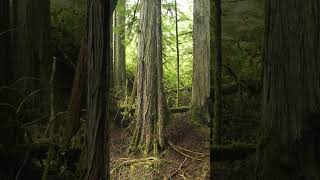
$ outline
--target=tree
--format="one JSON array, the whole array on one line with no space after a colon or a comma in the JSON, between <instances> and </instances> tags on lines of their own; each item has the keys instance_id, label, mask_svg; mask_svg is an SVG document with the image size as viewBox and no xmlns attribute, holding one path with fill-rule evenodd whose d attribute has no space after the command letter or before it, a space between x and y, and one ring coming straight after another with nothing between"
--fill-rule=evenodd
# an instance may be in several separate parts
<instances>
[{"instance_id":1,"label":"tree","mask_svg":"<svg viewBox=\"0 0 320 180\"><path fill-rule=\"evenodd\" d=\"M1 21L0 28L0 60L1 58L0 65L0 87L6 86L10 83L11 79L10 74L10 64L11 60L10 55L10 20L9 0L4 0L0 2L0 23ZM0 89L0 103L1 101L0 110L0 119L1 117L0 126L0 131L7 136L0 136L0 144L9 144L14 143L13 139L15 139L13 135L16 133L14 132L9 133L14 129L9 129L10 116L12 115L14 110L9 106L2 103L10 102L7 93L4 92L4 89Z\"/></svg>"},{"instance_id":2,"label":"tree","mask_svg":"<svg viewBox=\"0 0 320 180\"><path fill-rule=\"evenodd\" d=\"M115 0L111 1L99 0L88 0L87 5L87 18L86 41L87 49L86 53L87 69L87 99L88 121L88 155L87 178L88 180L103 179L109 179L109 121L108 109L107 102L109 101L110 71L111 59L110 50L111 46L110 35L111 23L110 23L112 15L116 2Z\"/></svg>"},{"instance_id":3,"label":"tree","mask_svg":"<svg viewBox=\"0 0 320 180\"><path fill-rule=\"evenodd\" d=\"M9 65L10 59L10 33L10 18L9 14L10 14L9 6L9 2L8 0L4 0L0 2L0 23L1 21L0 30L0 56L2 60L0 63L1 63L0 68L1 66L0 75L1 77L0 86L9 84L8 80L9 76L8 70L10 69Z\"/></svg>"},{"instance_id":4,"label":"tree","mask_svg":"<svg viewBox=\"0 0 320 180\"><path fill-rule=\"evenodd\" d=\"M178 18L177 1L178 0L175 0L175 22L176 32L175 30L176 34L176 48L177 58L176 56L177 60L177 84L176 105L178 108L179 104L179 99L180 83L180 64L179 47L179 35Z\"/></svg>"},{"instance_id":5,"label":"tree","mask_svg":"<svg viewBox=\"0 0 320 180\"><path fill-rule=\"evenodd\" d=\"M138 54L137 92L137 115L136 126L131 146L132 149L138 149L144 151L145 154L151 153L152 149L155 155L159 149L164 147L164 140L163 133L164 121L166 113L166 104L164 96L162 60L162 41L161 18L161 0L141 0L140 25L140 34Z\"/></svg>"},{"instance_id":6,"label":"tree","mask_svg":"<svg viewBox=\"0 0 320 180\"><path fill-rule=\"evenodd\" d=\"M23 1L13 1L12 14L13 34L14 38L13 39L13 64L14 70L12 75L15 80L27 77L31 78L34 80L24 81L22 88L26 89L29 91L33 91L41 87L41 101L43 104L33 105L40 108L44 114L49 114L49 89L48 91L52 63L49 51L50 25L50 0L25 0Z\"/></svg>"},{"instance_id":7,"label":"tree","mask_svg":"<svg viewBox=\"0 0 320 180\"><path fill-rule=\"evenodd\" d=\"M193 68L192 91L192 120L197 123L203 124L204 123L209 123L210 119L209 109L210 87L210 0L194 0L194 14L193 37Z\"/></svg>"},{"instance_id":8,"label":"tree","mask_svg":"<svg viewBox=\"0 0 320 180\"><path fill-rule=\"evenodd\" d=\"M215 52L215 82L215 86L214 91L215 89L214 102L214 143L217 144L221 144L221 134L222 114L222 58L221 37L221 0L215 0Z\"/></svg>"},{"instance_id":9,"label":"tree","mask_svg":"<svg viewBox=\"0 0 320 180\"><path fill-rule=\"evenodd\" d=\"M114 48L115 54L115 58L114 60L115 64L114 69L115 67L114 74L115 72L114 80L116 91L121 91L124 96L124 91L126 80L126 76L125 49L125 25L126 17L125 13L126 9L126 0L119 0L117 9L115 13L116 14L115 19L115 26L116 24L115 31L115 41L114 39L115 46L115 50Z\"/></svg>"},{"instance_id":10,"label":"tree","mask_svg":"<svg viewBox=\"0 0 320 180\"><path fill-rule=\"evenodd\" d=\"M308 0L304 1L294 0L286 0L282 1L272 0L266 0L266 29L265 54L263 104L263 118L261 126L261 142L258 156L259 158L258 180L316 180L320 178L319 163L319 123L320 101L320 88L319 84L320 74L320 65L319 61L320 55L320 7L318 1Z\"/></svg>"}]
</instances>

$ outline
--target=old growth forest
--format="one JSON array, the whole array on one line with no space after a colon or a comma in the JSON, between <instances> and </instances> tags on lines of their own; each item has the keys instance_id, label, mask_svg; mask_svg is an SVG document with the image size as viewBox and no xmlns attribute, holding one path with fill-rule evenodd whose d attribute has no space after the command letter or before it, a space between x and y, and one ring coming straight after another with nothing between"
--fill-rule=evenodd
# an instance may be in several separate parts
<instances>
[{"instance_id":1,"label":"old growth forest","mask_svg":"<svg viewBox=\"0 0 320 180\"><path fill-rule=\"evenodd\" d=\"M174 179L203 180L320 180L320 0L0 0L0 180L169 180Z\"/></svg>"}]
</instances>

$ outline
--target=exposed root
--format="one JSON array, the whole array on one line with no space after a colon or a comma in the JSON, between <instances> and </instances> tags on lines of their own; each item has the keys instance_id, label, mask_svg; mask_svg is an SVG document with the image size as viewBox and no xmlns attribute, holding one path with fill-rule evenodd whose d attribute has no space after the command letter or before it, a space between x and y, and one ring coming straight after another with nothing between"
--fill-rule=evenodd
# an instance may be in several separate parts
<instances>
[{"instance_id":1,"label":"exposed root","mask_svg":"<svg viewBox=\"0 0 320 180\"><path fill-rule=\"evenodd\" d=\"M195 152L189 150L187 151L183 148L179 147L179 148L170 141L168 141L168 143L172 149L179 153L180 154L191 159L200 161L204 161L206 159L203 159L204 155L205 157L206 155L202 153L198 153L198 155L199 156L201 157L195 157L193 156L195 155L197 156L197 153L196 155L195 153L196 153L198 152ZM190 152L194 153L194 154L192 155L188 154L188 151L190 154ZM203 155L200 155L201 154Z\"/></svg>"}]
</instances>

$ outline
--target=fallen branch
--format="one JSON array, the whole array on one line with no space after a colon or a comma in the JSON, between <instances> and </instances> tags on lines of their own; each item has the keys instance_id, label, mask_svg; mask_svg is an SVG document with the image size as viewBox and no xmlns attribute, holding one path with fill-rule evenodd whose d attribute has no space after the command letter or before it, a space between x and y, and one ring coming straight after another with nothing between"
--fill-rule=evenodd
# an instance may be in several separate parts
<instances>
[{"instance_id":1,"label":"fallen branch","mask_svg":"<svg viewBox=\"0 0 320 180\"><path fill-rule=\"evenodd\" d=\"M168 141L168 143L172 149L179 153L180 154L184 156L194 160L202 161L205 159L201 159L197 157L192 157L194 156L189 155L181 150L180 150L170 141Z\"/></svg>"},{"instance_id":2,"label":"fallen branch","mask_svg":"<svg viewBox=\"0 0 320 180\"><path fill-rule=\"evenodd\" d=\"M176 147L177 147L177 148L190 153L196 154L202 156L209 156L211 155L199 152L192 151L181 147L177 145L173 145ZM171 141L170 142L173 144Z\"/></svg>"},{"instance_id":3,"label":"fallen branch","mask_svg":"<svg viewBox=\"0 0 320 180\"><path fill-rule=\"evenodd\" d=\"M184 160L180 165L178 169L171 174L168 178L169 179L170 179L176 175L179 171L181 171L182 166L183 166L187 159L186 157Z\"/></svg>"}]
</instances>

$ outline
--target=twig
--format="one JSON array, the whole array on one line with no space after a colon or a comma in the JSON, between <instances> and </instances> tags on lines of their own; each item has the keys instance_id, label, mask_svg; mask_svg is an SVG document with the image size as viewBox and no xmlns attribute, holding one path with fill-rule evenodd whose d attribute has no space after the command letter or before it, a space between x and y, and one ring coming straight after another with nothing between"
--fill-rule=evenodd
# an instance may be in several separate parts
<instances>
[{"instance_id":1,"label":"twig","mask_svg":"<svg viewBox=\"0 0 320 180\"><path fill-rule=\"evenodd\" d=\"M47 137L48 133L49 130L55 120L60 116L66 113L67 111L63 112L61 112L57 113L55 117L50 121L45 131L45 133L44 137Z\"/></svg>"},{"instance_id":2,"label":"twig","mask_svg":"<svg viewBox=\"0 0 320 180\"><path fill-rule=\"evenodd\" d=\"M18 180L21 173L27 162L29 158L30 152L30 150L27 150L24 160L16 175L15 180Z\"/></svg>"},{"instance_id":3,"label":"twig","mask_svg":"<svg viewBox=\"0 0 320 180\"><path fill-rule=\"evenodd\" d=\"M9 107L13 110L14 110L15 113L17 109L17 108L12 105L8 103L0 103L0 106L5 106Z\"/></svg>"},{"instance_id":4,"label":"twig","mask_svg":"<svg viewBox=\"0 0 320 180\"><path fill-rule=\"evenodd\" d=\"M13 82L10 86L11 87L18 83L19 82L23 80L27 80L40 81L40 79L39 78L31 77L22 77L18 79Z\"/></svg>"},{"instance_id":5,"label":"twig","mask_svg":"<svg viewBox=\"0 0 320 180\"><path fill-rule=\"evenodd\" d=\"M171 147L177 152L181 154L182 155L195 160L202 161L204 160L202 159L200 159L187 154L183 152L177 148L176 148L174 144L170 142L168 142L170 146Z\"/></svg>"},{"instance_id":6,"label":"twig","mask_svg":"<svg viewBox=\"0 0 320 180\"><path fill-rule=\"evenodd\" d=\"M37 90L36 90L31 93L24 99L23 100L18 107L16 113L17 115L19 113L22 107L27 100L35 94L39 92L41 90L39 89Z\"/></svg>"},{"instance_id":7,"label":"twig","mask_svg":"<svg viewBox=\"0 0 320 180\"><path fill-rule=\"evenodd\" d=\"M48 115L45 115L33 121L25 123L26 124L21 124L23 125L20 127L25 128L27 127L35 124L42 121L42 120L47 118L51 116Z\"/></svg>"},{"instance_id":8,"label":"twig","mask_svg":"<svg viewBox=\"0 0 320 180\"><path fill-rule=\"evenodd\" d=\"M181 147L177 145L174 145L170 140L169 142L179 149L180 149L187 152L195 154L202 156L209 156L211 155L207 154L199 152L192 151Z\"/></svg>"},{"instance_id":9,"label":"twig","mask_svg":"<svg viewBox=\"0 0 320 180\"><path fill-rule=\"evenodd\" d=\"M181 169L185 162L186 162L187 158L185 158L183 162L180 164L179 168L168 177L168 179L170 179L176 175Z\"/></svg>"}]
</instances>

